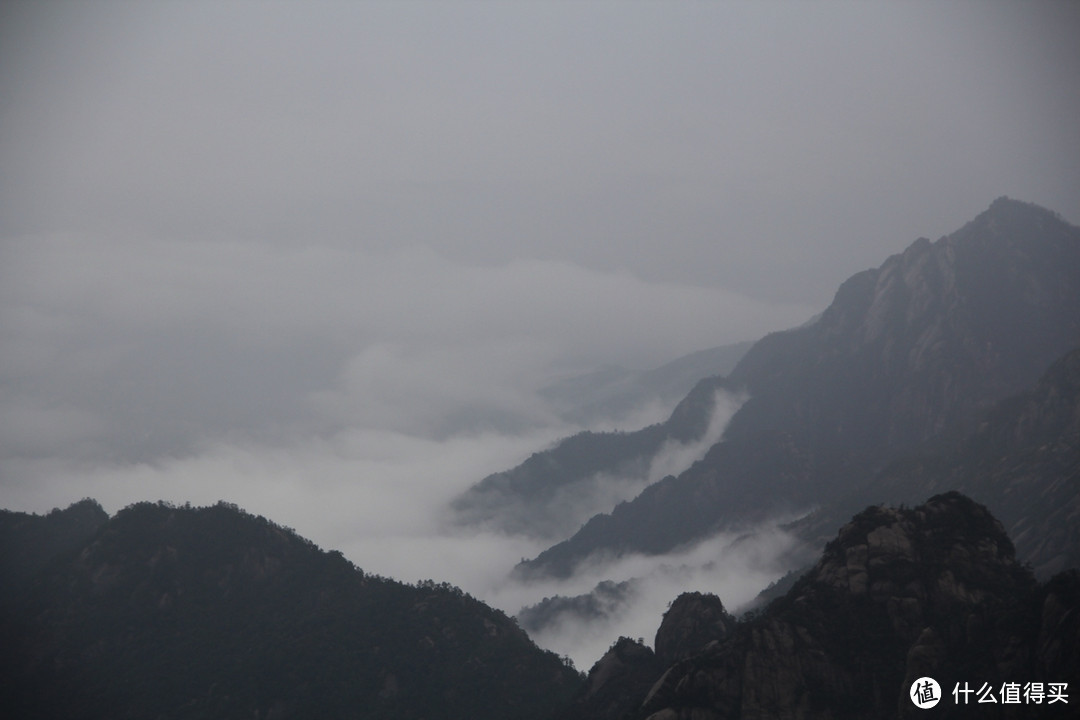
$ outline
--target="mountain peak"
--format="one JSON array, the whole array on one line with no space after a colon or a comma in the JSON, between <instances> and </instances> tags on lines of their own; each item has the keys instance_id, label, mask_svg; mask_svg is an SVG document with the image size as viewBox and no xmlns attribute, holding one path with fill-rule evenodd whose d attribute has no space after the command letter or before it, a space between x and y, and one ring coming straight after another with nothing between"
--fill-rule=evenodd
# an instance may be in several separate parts
<instances>
[{"instance_id":1,"label":"mountain peak","mask_svg":"<svg viewBox=\"0 0 1080 720\"><path fill-rule=\"evenodd\" d=\"M646 694L641 716L681 718L688 717L913 717L920 712L906 697L915 679L932 675L945 691L974 677L1000 688L1002 683L1053 675L1071 681L1076 675L1076 657L1048 649L1044 628L1055 627L1068 639L1077 633L1075 572L1040 589L1027 569L1015 562L1009 540L986 508L956 492L935 496L916 508L870 507L854 517L825 551L819 563L786 594L759 614L743 621L730 636L671 666ZM1069 708L1029 708L1007 717L1067 717Z\"/></svg>"},{"instance_id":2,"label":"mountain peak","mask_svg":"<svg viewBox=\"0 0 1080 720\"><path fill-rule=\"evenodd\" d=\"M815 324L765 336L748 351L727 379L734 389L745 389L749 397L732 417L721 440L687 471L649 486L638 497L588 521L577 534L520 567L529 574L565 574L590 554L600 552L661 553L716 532L817 506L849 501L878 470L897 459L969 436L990 406L1031 387L1056 360L1072 349L1080 338L1080 230L1040 206L1003 198L957 231L935 242L921 238L877 268L857 273L840 286L832 303Z\"/></svg>"},{"instance_id":3,"label":"mountain peak","mask_svg":"<svg viewBox=\"0 0 1080 720\"><path fill-rule=\"evenodd\" d=\"M713 594L697 592L685 592L675 599L664 616L656 635L654 645L657 656L667 666L694 654L710 643L725 640L734 630L737 621L727 611L719 597Z\"/></svg>"},{"instance_id":4,"label":"mountain peak","mask_svg":"<svg viewBox=\"0 0 1080 720\"><path fill-rule=\"evenodd\" d=\"M649 717L654 719L797 717L819 720L830 718L921 718L907 694L916 678L935 677L946 694L958 683L987 682L999 689L1004 682L1075 682L1079 668L1073 649L1080 627L1076 601L1080 598L1080 574L1064 573L1040 588L1028 570L1017 563L1001 526L985 507L956 492L939 494L914 508L871 506L856 514L829 545L818 563L783 596L718 632L685 634L677 657L664 657L657 640L657 655L664 667L634 684L623 682L621 703L599 702L582 693L562 719ZM702 594L685 594L673 603L661 629L714 627L718 612L724 614L719 601ZM1015 707L1016 712L993 717L1072 717L1074 711L1062 706ZM958 718L984 715L959 709Z\"/></svg>"},{"instance_id":5,"label":"mountain peak","mask_svg":"<svg viewBox=\"0 0 1080 720\"><path fill-rule=\"evenodd\" d=\"M853 596L868 595L876 601L896 593L896 582L919 568L939 568L949 559L971 564L962 573L968 582L965 586L951 574L928 581L927 587L931 597L936 593L950 600L980 598L1020 582L1014 547L1001 525L984 506L955 491L932 497L917 509L871 507L856 515L826 547L822 559L810 575L814 581Z\"/></svg>"}]
</instances>

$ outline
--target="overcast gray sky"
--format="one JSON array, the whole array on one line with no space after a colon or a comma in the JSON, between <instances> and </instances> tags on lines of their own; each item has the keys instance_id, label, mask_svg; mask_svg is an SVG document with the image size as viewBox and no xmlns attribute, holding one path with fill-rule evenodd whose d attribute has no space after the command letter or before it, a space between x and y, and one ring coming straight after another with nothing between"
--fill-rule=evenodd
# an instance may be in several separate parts
<instances>
[{"instance_id":1,"label":"overcast gray sky","mask_svg":"<svg viewBox=\"0 0 1080 720\"><path fill-rule=\"evenodd\" d=\"M1080 10L1075 2L809 3L479 2L5 2L0 36L3 186L0 195L0 229L4 236L61 232L98 233L202 240L228 237L289 244L332 243L368 251L428 246L450 260L487 266L523 258L569 262L600 271L625 270L644 280L722 287L762 299L823 304L840 280L921 234L937 238L1004 194L1046 205L1074 219L1080 202L1080 140L1074 126L1080 110Z\"/></svg>"},{"instance_id":2,"label":"overcast gray sky","mask_svg":"<svg viewBox=\"0 0 1080 720\"><path fill-rule=\"evenodd\" d=\"M942 2L24 2L0 3L0 506L39 511L95 495L112 511L135 499L232 500L330 546L349 548L360 565L405 579L432 575L482 589L470 572L495 573L537 548L465 538L450 544L432 529L440 502L489 472L506 468L567 431L535 392L554 377L610 362L644 369L698 349L749 339L803 322L828 303L839 282L923 237L951 233L1001 195L1036 202L1080 222L1080 2Z\"/></svg>"}]
</instances>

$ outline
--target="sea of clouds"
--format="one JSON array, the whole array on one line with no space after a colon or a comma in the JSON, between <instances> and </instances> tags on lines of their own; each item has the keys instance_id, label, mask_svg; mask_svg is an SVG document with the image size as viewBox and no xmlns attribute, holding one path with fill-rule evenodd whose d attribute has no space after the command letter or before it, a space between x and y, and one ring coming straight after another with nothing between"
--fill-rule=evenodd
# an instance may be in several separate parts
<instances>
[{"instance_id":1,"label":"sea of clouds","mask_svg":"<svg viewBox=\"0 0 1080 720\"><path fill-rule=\"evenodd\" d=\"M523 260L490 267L453 262L424 247L382 254L329 245L287 246L223 240L195 242L51 235L6 242L0 267L0 506L39 513L93 496L111 513L132 502L162 500L200 505L225 500L290 527L326 548L340 549L362 569L398 579L449 581L513 614L546 594L573 592L630 571L631 559L583 574L572 586L516 586L505 579L514 564L543 550L551 541L448 526L444 512L448 501L488 474L509 468L583 427L564 421L539 391L554 380L613 361L645 369L692 351L796 324L808 317L807 307L764 304L716 289L648 283L628 273L601 273L570 264ZM628 484L597 482L588 501L578 507L580 521L627 498L649 482L688 466L717 439L737 400L719 401L714 421L702 442L669 445L653 460L650 471ZM553 637L541 640L587 666L599 645L569 648ZM665 419L671 407L652 407L631 421L644 424ZM656 595L670 600L679 583Z\"/></svg>"}]
</instances>

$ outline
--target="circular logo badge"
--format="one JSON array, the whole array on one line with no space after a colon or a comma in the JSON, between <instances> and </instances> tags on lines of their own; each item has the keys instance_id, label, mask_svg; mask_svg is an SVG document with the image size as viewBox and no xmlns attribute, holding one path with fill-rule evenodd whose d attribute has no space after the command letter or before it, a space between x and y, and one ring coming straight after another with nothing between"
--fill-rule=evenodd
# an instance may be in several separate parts
<instances>
[{"instance_id":1,"label":"circular logo badge","mask_svg":"<svg viewBox=\"0 0 1080 720\"><path fill-rule=\"evenodd\" d=\"M912 684L909 695L914 705L921 709L928 709L937 705L941 698L941 690L939 685L933 678L927 677L923 677L918 679Z\"/></svg>"}]
</instances>

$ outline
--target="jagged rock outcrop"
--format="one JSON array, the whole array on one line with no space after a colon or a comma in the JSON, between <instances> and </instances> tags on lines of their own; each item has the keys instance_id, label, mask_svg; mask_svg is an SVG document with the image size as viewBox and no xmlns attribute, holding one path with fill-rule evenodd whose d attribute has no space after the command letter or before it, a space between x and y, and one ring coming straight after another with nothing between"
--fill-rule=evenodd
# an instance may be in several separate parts
<instances>
[{"instance_id":1,"label":"jagged rock outcrop","mask_svg":"<svg viewBox=\"0 0 1080 720\"><path fill-rule=\"evenodd\" d=\"M560 720L622 720L638 710L637 696L641 687L652 682L662 669L663 664L647 646L629 638L622 637L618 639L590 671L583 689L573 703L559 715Z\"/></svg>"},{"instance_id":2,"label":"jagged rock outcrop","mask_svg":"<svg viewBox=\"0 0 1080 720\"><path fill-rule=\"evenodd\" d=\"M725 608L720 598L712 594L696 592L682 593L674 600L665 614L655 637L654 648L658 658L666 667L697 653L711 643L723 641L732 633L736 625L736 620Z\"/></svg>"},{"instance_id":3,"label":"jagged rock outcrop","mask_svg":"<svg viewBox=\"0 0 1080 720\"><path fill-rule=\"evenodd\" d=\"M820 561L782 598L744 622L725 641L708 644L701 652L674 664L648 690L636 717L654 720L699 720L727 718L908 718L922 712L906 697L913 682L923 676L935 677L947 695L958 682L1001 688L1005 682L1080 682L1077 627L1080 622L1080 575L1073 571L1040 588L1029 571L1016 562L1013 545L1001 526L985 508L956 493L947 493L913 509L872 507L857 515L827 547ZM945 699L951 717L1030 718L1071 716L1072 705L956 705L951 696Z\"/></svg>"}]
</instances>

